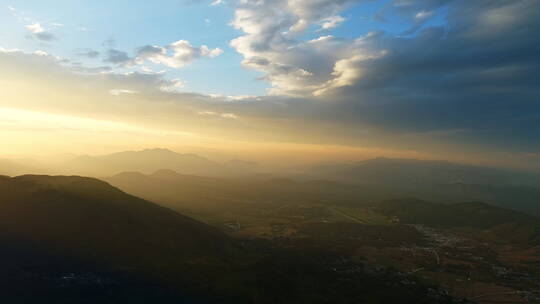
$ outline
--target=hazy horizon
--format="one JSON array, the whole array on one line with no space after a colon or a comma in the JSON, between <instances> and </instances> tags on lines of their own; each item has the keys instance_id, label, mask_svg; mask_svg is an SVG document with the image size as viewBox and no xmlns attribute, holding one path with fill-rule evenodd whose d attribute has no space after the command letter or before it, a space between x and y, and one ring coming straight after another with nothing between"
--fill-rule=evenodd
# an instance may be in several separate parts
<instances>
[{"instance_id":1,"label":"hazy horizon","mask_svg":"<svg viewBox=\"0 0 540 304\"><path fill-rule=\"evenodd\" d=\"M27 173L32 173L32 170L42 173L60 174L66 172L81 174L89 174L89 172L81 171L75 167L71 171L65 170L58 170L58 166L64 165L75 159L87 157L105 157L118 154L150 152L155 151L166 151L181 155L191 155L221 164L231 162L246 162L257 167L257 173L267 173L287 175L294 171L321 165L350 165L380 159L403 161L446 162L450 164L461 165L482 168L490 168L520 172L540 173L539 169L522 166L504 166L497 162L481 161L476 162L469 160L457 159L425 158L415 153L382 154L368 153L363 149L349 147L340 151L302 150L298 149L288 150L282 148L273 150L268 149L264 150L265 154L248 151L223 150L195 147L173 149L162 147L153 147L137 149L113 151L109 153L97 153L93 154L85 153L79 154L75 153L35 154L24 154L0 155L0 161L10 161L14 164L28 166ZM169 169L168 165L163 165L161 169ZM308 157L305 153L312 153ZM134 164L139 161L134 159Z\"/></svg>"}]
</instances>

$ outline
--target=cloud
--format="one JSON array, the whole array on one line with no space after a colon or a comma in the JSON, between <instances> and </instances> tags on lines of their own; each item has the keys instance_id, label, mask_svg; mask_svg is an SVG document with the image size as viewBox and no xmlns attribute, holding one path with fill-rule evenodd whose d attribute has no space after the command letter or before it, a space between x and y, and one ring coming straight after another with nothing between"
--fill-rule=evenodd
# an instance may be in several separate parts
<instances>
[{"instance_id":1,"label":"cloud","mask_svg":"<svg viewBox=\"0 0 540 304\"><path fill-rule=\"evenodd\" d=\"M104 58L104 62L106 62L114 64L121 66L126 67L132 66L134 63L134 59L129 56L127 52L122 51L114 49L110 48L112 49L108 49L106 53L106 57Z\"/></svg>"},{"instance_id":2,"label":"cloud","mask_svg":"<svg viewBox=\"0 0 540 304\"><path fill-rule=\"evenodd\" d=\"M38 23L33 23L35 24L27 25L26 27L29 31L35 34L36 33L41 33L45 31L42 26Z\"/></svg>"},{"instance_id":3,"label":"cloud","mask_svg":"<svg viewBox=\"0 0 540 304\"><path fill-rule=\"evenodd\" d=\"M71 68L73 72L81 74L88 74L92 75L97 74L103 74L112 73L114 69L108 66L88 67L82 66L82 64L80 63L73 63L72 61L72 65Z\"/></svg>"},{"instance_id":4,"label":"cloud","mask_svg":"<svg viewBox=\"0 0 540 304\"><path fill-rule=\"evenodd\" d=\"M213 58L222 54L224 52L219 48L210 49L206 44L199 47L193 46L188 40L179 40L165 47L150 45L143 46L138 49L135 61L140 63L147 60L156 64L160 64L174 68L180 68L185 66L197 59L204 57Z\"/></svg>"},{"instance_id":5,"label":"cloud","mask_svg":"<svg viewBox=\"0 0 540 304\"><path fill-rule=\"evenodd\" d=\"M238 116L232 113L219 113L211 111L200 111L199 110L198 115L210 117L214 117L226 119L238 119Z\"/></svg>"},{"instance_id":6,"label":"cloud","mask_svg":"<svg viewBox=\"0 0 540 304\"><path fill-rule=\"evenodd\" d=\"M48 56L50 55L46 52L41 50L38 50L34 52L35 55L42 56Z\"/></svg>"},{"instance_id":7,"label":"cloud","mask_svg":"<svg viewBox=\"0 0 540 304\"><path fill-rule=\"evenodd\" d=\"M9 12L18 22L22 24L26 24L25 27L30 33L28 37L39 40L44 42L48 42L58 39L52 32L51 34L51 29L59 28L65 26L61 23L57 22L48 22L45 27L41 22L37 22L32 18L28 17L26 13L22 12L11 6L6 6Z\"/></svg>"},{"instance_id":8,"label":"cloud","mask_svg":"<svg viewBox=\"0 0 540 304\"><path fill-rule=\"evenodd\" d=\"M105 62L116 64L123 67L132 67L136 65L142 65L148 61L155 64L158 64L173 68L181 68L200 58L213 58L222 54L224 51L219 48L210 49L206 44L199 47L193 46L188 40L180 40L165 46L147 45L137 48L135 57L130 57L128 53L126 52L110 48L106 54Z\"/></svg>"},{"instance_id":9,"label":"cloud","mask_svg":"<svg viewBox=\"0 0 540 304\"><path fill-rule=\"evenodd\" d=\"M533 54L540 49L540 42L537 38L540 34L540 3L533 1L457 1L448 3L447 25L427 27L412 37L397 37L383 33L364 39L362 53L385 51L384 55L358 61L355 56L337 62L334 68L334 79L327 83L326 91L320 92L335 100L342 100L334 109L334 114L344 120L359 121L399 134L407 134L408 138L435 138L449 146L481 146L495 150L507 149L535 151L540 149L539 141L532 140L534 132L540 131L540 117L536 114L540 110L539 95L540 81L534 71L540 69L540 60ZM409 15L415 18L422 1L407 1L415 4Z\"/></svg>"},{"instance_id":10,"label":"cloud","mask_svg":"<svg viewBox=\"0 0 540 304\"><path fill-rule=\"evenodd\" d=\"M430 18L433 14L433 12L425 10L423 10L416 13L414 18L417 20L424 20Z\"/></svg>"},{"instance_id":11,"label":"cloud","mask_svg":"<svg viewBox=\"0 0 540 304\"><path fill-rule=\"evenodd\" d=\"M264 78L273 86L269 94L300 96L310 95L331 79L334 66L337 61L353 56L354 42L325 36L326 39L313 40L309 42L300 40L300 36L313 25L320 25L320 30L331 30L345 20L338 13L351 3L362 1L346 0L322 0L318 1L296 0L279 0L274 2L256 1L243 1L237 6L232 24L237 29L243 31L243 35L231 41L231 46L244 56L243 65L249 68L261 71L265 74Z\"/></svg>"},{"instance_id":12,"label":"cloud","mask_svg":"<svg viewBox=\"0 0 540 304\"><path fill-rule=\"evenodd\" d=\"M210 6L217 6L225 3L225 1L223 0L215 0L211 2Z\"/></svg>"},{"instance_id":13,"label":"cloud","mask_svg":"<svg viewBox=\"0 0 540 304\"><path fill-rule=\"evenodd\" d=\"M33 23L31 24L26 26L26 29L31 32L32 36L36 39L43 41L47 41L48 42L56 39L55 35L44 29L40 23Z\"/></svg>"},{"instance_id":14,"label":"cloud","mask_svg":"<svg viewBox=\"0 0 540 304\"><path fill-rule=\"evenodd\" d=\"M78 51L77 51L76 55L78 56L85 57L93 59L98 57L100 56L100 52L92 49L82 49Z\"/></svg>"},{"instance_id":15,"label":"cloud","mask_svg":"<svg viewBox=\"0 0 540 304\"><path fill-rule=\"evenodd\" d=\"M118 96L126 94L130 95L134 94L138 94L138 92L136 91L125 89L113 89L109 90L109 93L114 96Z\"/></svg>"},{"instance_id":16,"label":"cloud","mask_svg":"<svg viewBox=\"0 0 540 304\"><path fill-rule=\"evenodd\" d=\"M377 31L352 39L344 39L329 35L306 41L301 40L301 34L332 16L338 16L348 1L275 1L270 3L263 1L245 1L236 7L233 26L244 33L230 43L244 57L243 66L265 73L263 78L273 86L269 94L294 96L295 102L277 102L289 111L285 116L304 121L311 115L322 124L350 126L351 130L340 129L334 133L365 142L380 143L375 134L385 138L393 138L394 145L412 148L422 142L429 143L424 149L444 151L451 149L497 151L505 149L535 151L540 150L540 141L532 139L540 129L540 109L540 77L535 76L540 67L540 61L536 55L540 49L540 3L534 0L470 1L449 0L445 1L396 0L391 2L380 12L380 16L397 18L410 26L405 36ZM274 106L258 105L276 117L285 113L276 111ZM356 128L369 129L370 136L352 132ZM430 25L429 21L436 16L445 22L438 25Z\"/></svg>"},{"instance_id":17,"label":"cloud","mask_svg":"<svg viewBox=\"0 0 540 304\"><path fill-rule=\"evenodd\" d=\"M326 30L334 29L335 28L345 21L345 18L341 17L343 16L336 15L334 16L333 16L325 18L322 20L321 29Z\"/></svg>"},{"instance_id":18,"label":"cloud","mask_svg":"<svg viewBox=\"0 0 540 304\"><path fill-rule=\"evenodd\" d=\"M180 89L185 87L186 83L186 82L180 79L176 78L172 79L170 79L166 84L161 86L160 88L162 91L169 92L176 92Z\"/></svg>"}]
</instances>

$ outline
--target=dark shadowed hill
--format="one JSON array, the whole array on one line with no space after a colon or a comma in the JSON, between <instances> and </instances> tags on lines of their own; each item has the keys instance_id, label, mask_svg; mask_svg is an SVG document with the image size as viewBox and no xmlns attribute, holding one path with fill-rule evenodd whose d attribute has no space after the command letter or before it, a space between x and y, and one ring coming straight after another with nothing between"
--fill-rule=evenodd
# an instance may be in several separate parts
<instances>
[{"instance_id":1,"label":"dark shadowed hill","mask_svg":"<svg viewBox=\"0 0 540 304\"><path fill-rule=\"evenodd\" d=\"M93 265L101 271L124 272L136 277L173 286L181 285L187 291L196 290L208 284L213 278L207 268L218 269L224 266L231 253L237 249L236 243L216 229L170 210L127 194L102 181L90 178L60 176L56 177L27 175L13 178L0 177L0 244L3 249L11 248L13 244L21 244L25 252L40 256L49 255L61 260ZM50 259L44 259L38 267L32 262L20 264L21 269L46 267ZM50 277L59 276L56 269L48 269L41 281L50 282ZM64 269L63 273L80 272L78 266L73 269ZM33 271L29 271L29 276L37 276ZM26 273L18 269L17 274Z\"/></svg>"},{"instance_id":2,"label":"dark shadowed hill","mask_svg":"<svg viewBox=\"0 0 540 304\"><path fill-rule=\"evenodd\" d=\"M78 177L57 177L28 175L12 178L4 178L0 180L0 226L5 232L38 242L46 242L78 251L82 254L98 255L105 259L114 259L116 254L128 250L133 259L153 257L152 251L147 248L168 246L168 251L161 251L159 255L184 256L214 255L226 246L229 241L225 236L208 226L165 208L127 194L97 179ZM93 252L86 252L84 247L91 247Z\"/></svg>"}]
</instances>

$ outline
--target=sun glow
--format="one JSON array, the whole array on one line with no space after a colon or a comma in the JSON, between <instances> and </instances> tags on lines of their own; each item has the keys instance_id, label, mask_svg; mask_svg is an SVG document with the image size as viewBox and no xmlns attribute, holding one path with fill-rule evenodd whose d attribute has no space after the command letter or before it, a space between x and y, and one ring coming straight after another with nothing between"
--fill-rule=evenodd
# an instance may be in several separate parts
<instances>
[{"instance_id":1,"label":"sun glow","mask_svg":"<svg viewBox=\"0 0 540 304\"><path fill-rule=\"evenodd\" d=\"M192 133L146 128L120 122L87 118L60 114L32 111L12 108L0 107L0 139L5 144L0 147L0 153L9 154L23 154L52 151L56 151L60 148L74 152L96 153L108 151L115 147L122 147L128 144L135 146L145 146L151 143L160 144L167 142L179 140L188 141L194 141L198 136ZM93 151L88 151L91 145ZM39 152L35 149L39 146Z\"/></svg>"}]
</instances>

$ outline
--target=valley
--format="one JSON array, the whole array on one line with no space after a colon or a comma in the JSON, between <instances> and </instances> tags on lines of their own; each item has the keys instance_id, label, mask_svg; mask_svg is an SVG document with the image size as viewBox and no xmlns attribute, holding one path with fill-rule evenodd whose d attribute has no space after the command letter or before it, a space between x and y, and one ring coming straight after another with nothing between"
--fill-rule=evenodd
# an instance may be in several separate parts
<instances>
[{"instance_id":1,"label":"valley","mask_svg":"<svg viewBox=\"0 0 540 304\"><path fill-rule=\"evenodd\" d=\"M480 303L535 303L540 301L540 287L538 279L540 275L540 219L517 212L476 202L444 205L411 199L387 200L380 201L339 184L305 182L301 183L283 180L249 181L228 180L205 184L204 200L194 190L180 195L179 191L192 183L197 179L168 172L166 183L159 174L153 178L158 180L162 191L154 197L155 201L217 227L237 240L265 240L274 247L301 250L315 247L333 251L343 259L383 269L394 269L399 273L411 276L421 281L435 283L450 295ZM147 178L144 183L132 183L117 176L108 180L127 191L132 190L151 199L148 187L152 187L152 176ZM313 184L326 186L323 196L317 194L322 188ZM200 201L214 201L211 207L203 203L192 203ZM257 190L258 196L251 196Z\"/></svg>"}]
</instances>

